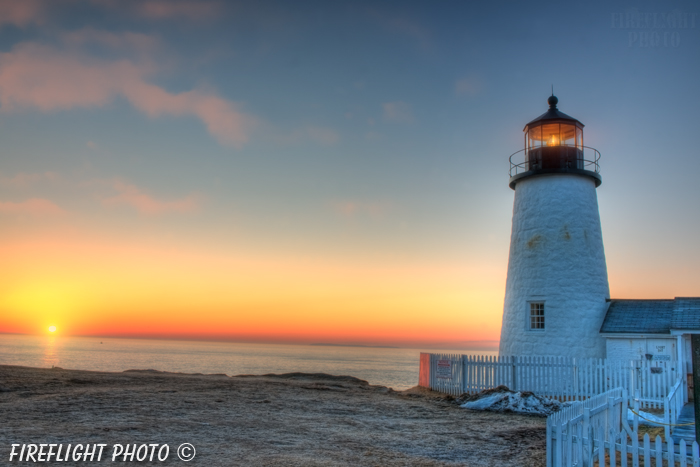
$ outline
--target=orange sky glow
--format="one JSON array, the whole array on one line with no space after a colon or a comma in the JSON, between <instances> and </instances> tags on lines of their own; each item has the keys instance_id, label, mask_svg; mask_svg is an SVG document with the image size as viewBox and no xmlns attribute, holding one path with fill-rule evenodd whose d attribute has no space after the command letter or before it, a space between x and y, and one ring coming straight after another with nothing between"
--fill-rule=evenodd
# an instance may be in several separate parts
<instances>
[{"instance_id":1,"label":"orange sky glow","mask_svg":"<svg viewBox=\"0 0 700 467\"><path fill-rule=\"evenodd\" d=\"M3 246L0 251L8 267L3 269L0 307L5 315L0 332L45 333L49 325L56 325L61 335L169 337L310 343L319 342L403 345L435 345L498 340L500 324L487 310L498 308L502 293L484 280L479 267L456 264L362 264L296 256L268 257L237 252L192 251L163 247L55 239L34 238ZM493 341L477 344L492 348Z\"/></svg>"},{"instance_id":2,"label":"orange sky glow","mask_svg":"<svg viewBox=\"0 0 700 467\"><path fill-rule=\"evenodd\" d=\"M46 334L50 325L56 325L58 335L117 336L301 343L327 342L336 343L492 349L498 344L507 257L505 253L494 261L476 257L471 262L460 256L451 261L377 260L372 261L293 254L266 254L248 249L239 251L214 245L196 248L189 244L144 242L64 234L57 230L49 236L39 234L6 238L0 249L5 266L0 273L0 310L3 314L0 333ZM614 253L609 261L612 296L641 298L668 297L692 291L693 283L660 283L656 288L642 287L641 273L616 266L628 264L624 257Z\"/></svg>"}]
</instances>

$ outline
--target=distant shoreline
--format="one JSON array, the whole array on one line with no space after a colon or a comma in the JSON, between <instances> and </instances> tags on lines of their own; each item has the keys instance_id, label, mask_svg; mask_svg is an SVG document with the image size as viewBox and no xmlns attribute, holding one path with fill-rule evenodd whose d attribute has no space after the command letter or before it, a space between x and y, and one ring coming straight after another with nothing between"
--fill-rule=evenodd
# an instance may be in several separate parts
<instances>
[{"instance_id":1,"label":"distant shoreline","mask_svg":"<svg viewBox=\"0 0 700 467\"><path fill-rule=\"evenodd\" d=\"M69 335L58 334L52 335L1 331L0 335L17 336L23 336L33 338L93 339L98 340L106 339L143 341L147 340L173 342L212 343L261 345L324 346L377 348L400 349L439 352L443 351L458 352L498 352L498 341L469 341L458 343L448 342L434 343L414 343L408 342L404 344L396 345L361 344L325 343L311 343L296 341L268 339L253 340L236 337L214 336L209 337L203 336L190 336L174 335L170 336L156 335Z\"/></svg>"},{"instance_id":2,"label":"distant shoreline","mask_svg":"<svg viewBox=\"0 0 700 467\"><path fill-rule=\"evenodd\" d=\"M346 344L324 343L312 343L307 345L316 346L320 346L343 347L352 347L375 348L383 348L398 349L402 347L394 346L371 345L359 344Z\"/></svg>"}]
</instances>

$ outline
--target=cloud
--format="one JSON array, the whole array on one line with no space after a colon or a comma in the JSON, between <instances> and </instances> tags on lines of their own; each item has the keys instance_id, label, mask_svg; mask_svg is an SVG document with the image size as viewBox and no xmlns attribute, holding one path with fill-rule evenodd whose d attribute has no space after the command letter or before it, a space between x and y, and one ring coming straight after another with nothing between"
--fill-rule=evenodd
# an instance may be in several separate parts
<instances>
[{"instance_id":1,"label":"cloud","mask_svg":"<svg viewBox=\"0 0 700 467\"><path fill-rule=\"evenodd\" d=\"M0 54L0 109L5 112L26 108L34 108L43 112L104 106L119 96L125 97L135 108L153 118L163 115L184 116L195 116L204 123L209 133L223 145L239 147L248 141L248 135L256 123L256 119L237 110L235 104L206 89L199 89L173 94L145 79L156 72L156 67L150 62L136 62L126 59L107 61L88 56L81 53L60 51L54 48L34 43L26 43L15 47L12 52Z\"/></svg>"},{"instance_id":2,"label":"cloud","mask_svg":"<svg viewBox=\"0 0 700 467\"><path fill-rule=\"evenodd\" d=\"M383 111L383 117L386 122L401 122L406 123L413 122L414 118L410 105L402 101L397 101L393 102L382 103Z\"/></svg>"},{"instance_id":3,"label":"cloud","mask_svg":"<svg viewBox=\"0 0 700 467\"><path fill-rule=\"evenodd\" d=\"M51 172L46 172L42 173L19 173L12 177L7 177L0 175L0 187L15 188L25 188L37 182L46 181L50 181L58 179L58 174Z\"/></svg>"},{"instance_id":4,"label":"cloud","mask_svg":"<svg viewBox=\"0 0 700 467\"><path fill-rule=\"evenodd\" d=\"M391 203L387 202L367 202L348 200L342 201L334 201L330 203L332 209L335 212L346 218L353 218L362 215L377 219L385 216L386 214L392 207Z\"/></svg>"},{"instance_id":5,"label":"cloud","mask_svg":"<svg viewBox=\"0 0 700 467\"><path fill-rule=\"evenodd\" d=\"M483 87L481 80L475 75L469 75L471 76L455 81L455 94L458 96L474 96L480 93Z\"/></svg>"},{"instance_id":6,"label":"cloud","mask_svg":"<svg viewBox=\"0 0 700 467\"><path fill-rule=\"evenodd\" d=\"M42 24L45 19L45 11L43 2L36 0L0 0L0 25L5 24L12 24L19 27L24 27L32 23Z\"/></svg>"},{"instance_id":7,"label":"cloud","mask_svg":"<svg viewBox=\"0 0 700 467\"><path fill-rule=\"evenodd\" d=\"M177 116L190 115L196 116L206 125L207 129L221 144L239 147L248 141L248 133L255 125L255 119L237 111L234 105L230 102L206 91L196 90L176 94L172 94L157 86L138 81L126 87L122 92L134 106L151 117L157 117L161 115L173 115Z\"/></svg>"},{"instance_id":8,"label":"cloud","mask_svg":"<svg viewBox=\"0 0 700 467\"><path fill-rule=\"evenodd\" d=\"M107 10L107 14L121 13L153 20L184 19L192 21L200 21L221 18L225 2L217 1L195 0L144 0L134 1L112 0L89 0L92 5ZM52 9L65 8L78 4L78 9L83 2L67 1L60 2L44 0L0 0L0 25L11 24L22 28L32 24L42 25L50 19Z\"/></svg>"},{"instance_id":9,"label":"cloud","mask_svg":"<svg viewBox=\"0 0 700 467\"><path fill-rule=\"evenodd\" d=\"M0 213L7 214L28 214L36 216L53 216L65 214L66 212L56 204L46 199L33 198L20 202L0 202Z\"/></svg>"},{"instance_id":10,"label":"cloud","mask_svg":"<svg viewBox=\"0 0 700 467\"><path fill-rule=\"evenodd\" d=\"M117 33L106 31L96 30L92 28L85 28L80 30L68 32L61 34L60 38L66 46L75 48L76 47L88 46L93 47L97 45L109 48L113 50L120 51L136 52L140 54L153 53L157 52L162 46L160 39L149 34L130 32L131 31Z\"/></svg>"},{"instance_id":11,"label":"cloud","mask_svg":"<svg viewBox=\"0 0 700 467\"><path fill-rule=\"evenodd\" d=\"M128 184L119 180L113 182L112 186L118 193L117 195L102 199L103 206L115 206L124 205L132 207L142 214L155 215L173 212L184 213L195 211L199 206L198 197L193 194L183 198L169 201L157 200L139 188L134 185Z\"/></svg>"},{"instance_id":12,"label":"cloud","mask_svg":"<svg viewBox=\"0 0 700 467\"><path fill-rule=\"evenodd\" d=\"M173 0L152 0L150 1L139 2L136 6L137 13L141 16L152 19L167 19L179 17L188 19L197 20L217 18L223 6L221 2L209 1L189 1L185 0L181 1Z\"/></svg>"}]
</instances>

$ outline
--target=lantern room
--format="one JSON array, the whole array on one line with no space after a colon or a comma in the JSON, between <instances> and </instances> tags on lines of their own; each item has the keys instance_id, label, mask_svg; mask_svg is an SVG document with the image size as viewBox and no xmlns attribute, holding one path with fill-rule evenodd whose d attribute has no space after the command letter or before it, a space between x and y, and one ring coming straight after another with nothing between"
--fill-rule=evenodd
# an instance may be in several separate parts
<instances>
[{"instance_id":1,"label":"lantern room","mask_svg":"<svg viewBox=\"0 0 700 467\"><path fill-rule=\"evenodd\" d=\"M511 179L510 186L514 189L516 181L530 175L538 175L546 173L577 173L594 177L597 187L601 182L598 165L599 153L595 149L584 147L583 130L584 125L580 121L561 112L557 109L558 98L553 95L548 98L549 110L524 126L524 149L511 156ZM513 158L518 154L520 162Z\"/></svg>"},{"instance_id":2,"label":"lantern room","mask_svg":"<svg viewBox=\"0 0 700 467\"><path fill-rule=\"evenodd\" d=\"M561 146L574 147L581 150L583 146L583 124L577 120L559 111L556 106L558 100L556 96L551 96L548 100L550 108L546 113L527 124L524 130L526 147L533 149L541 147L550 147Z\"/></svg>"}]
</instances>

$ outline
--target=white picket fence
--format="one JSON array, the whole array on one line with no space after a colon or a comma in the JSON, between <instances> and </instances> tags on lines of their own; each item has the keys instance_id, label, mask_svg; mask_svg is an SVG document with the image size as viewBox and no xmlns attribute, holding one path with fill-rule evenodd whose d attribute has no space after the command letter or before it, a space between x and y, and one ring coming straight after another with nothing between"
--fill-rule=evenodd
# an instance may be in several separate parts
<instances>
[{"instance_id":1,"label":"white picket fence","mask_svg":"<svg viewBox=\"0 0 700 467\"><path fill-rule=\"evenodd\" d=\"M501 356L503 357L444 354L421 354L419 385L450 394L475 393L501 385L520 391L530 391L540 395L563 400L583 400L605 392L616 387L623 387L631 394L640 389L642 407L662 408L671 387L679 377L676 361L633 361L625 362L600 359L582 359L557 357Z\"/></svg>"},{"instance_id":2,"label":"white picket fence","mask_svg":"<svg viewBox=\"0 0 700 467\"><path fill-rule=\"evenodd\" d=\"M652 446L649 434L645 434L640 447L638 432L630 427L626 419L628 403L627 391L620 387L581 402L576 402L571 406L549 416L547 420L547 467L588 467L625 466L639 467L643 461L644 467L661 466L700 467L700 456L697 441L690 446L683 440L676 446L672 438L667 436L665 444L659 435Z\"/></svg>"},{"instance_id":3,"label":"white picket fence","mask_svg":"<svg viewBox=\"0 0 700 467\"><path fill-rule=\"evenodd\" d=\"M463 393L463 379L464 369L462 361L462 355L450 354L431 354L421 353L420 362L420 370L419 385L434 390L457 396Z\"/></svg>"},{"instance_id":4,"label":"white picket fence","mask_svg":"<svg viewBox=\"0 0 700 467\"><path fill-rule=\"evenodd\" d=\"M547 466L551 467L592 465L595 447L591 440L596 439L602 442L610 442L615 440L626 423L626 414L628 403L626 390L618 388L590 398L582 402L576 402L571 406L549 416L547 420Z\"/></svg>"}]
</instances>

